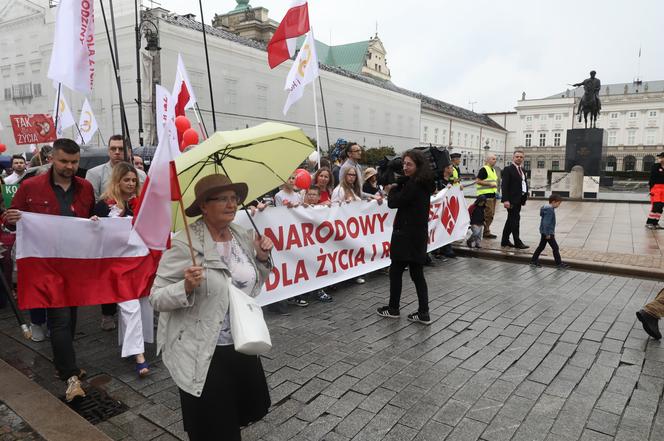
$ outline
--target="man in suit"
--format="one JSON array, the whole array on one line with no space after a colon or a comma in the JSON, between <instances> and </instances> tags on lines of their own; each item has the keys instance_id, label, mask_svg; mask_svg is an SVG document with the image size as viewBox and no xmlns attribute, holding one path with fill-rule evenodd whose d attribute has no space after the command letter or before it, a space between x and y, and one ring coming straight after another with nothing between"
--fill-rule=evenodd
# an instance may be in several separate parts
<instances>
[{"instance_id":1,"label":"man in suit","mask_svg":"<svg viewBox=\"0 0 664 441\"><path fill-rule=\"evenodd\" d=\"M520 240L519 230L521 206L525 204L527 198L528 190L525 172L522 167L525 156L523 150L515 150L513 154L513 163L503 169L501 176L501 189L503 205L507 210L508 214L502 234L501 246L506 247L514 247L518 249L525 249L529 247ZM510 242L510 235L512 235L514 242Z\"/></svg>"}]
</instances>

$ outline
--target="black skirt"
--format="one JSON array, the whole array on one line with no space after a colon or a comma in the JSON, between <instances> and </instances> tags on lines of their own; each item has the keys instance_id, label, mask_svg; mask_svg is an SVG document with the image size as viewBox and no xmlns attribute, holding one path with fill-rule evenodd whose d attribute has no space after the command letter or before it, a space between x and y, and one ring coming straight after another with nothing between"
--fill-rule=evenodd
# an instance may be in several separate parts
<instances>
[{"instance_id":1,"label":"black skirt","mask_svg":"<svg viewBox=\"0 0 664 441\"><path fill-rule=\"evenodd\" d=\"M180 395L184 429L188 434L191 441L230 440L241 440L240 428L263 418L267 413L271 403L265 375L259 357L246 355L235 351L233 344L226 346L217 346L212 359L201 396L197 397L180 390Z\"/></svg>"}]
</instances>

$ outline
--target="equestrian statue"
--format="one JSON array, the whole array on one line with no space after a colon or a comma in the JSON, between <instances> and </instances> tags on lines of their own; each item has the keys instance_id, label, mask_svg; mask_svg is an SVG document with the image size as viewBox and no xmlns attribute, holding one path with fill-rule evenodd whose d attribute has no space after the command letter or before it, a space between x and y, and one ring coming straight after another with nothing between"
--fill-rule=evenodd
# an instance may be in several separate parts
<instances>
[{"instance_id":1,"label":"equestrian statue","mask_svg":"<svg viewBox=\"0 0 664 441\"><path fill-rule=\"evenodd\" d=\"M596 73L593 69L590 73L590 78L585 79L584 82L573 84L574 87L584 86L584 94L579 103L577 113L579 122L581 122L582 113L584 119L585 127L588 128L588 115L590 112L590 122L591 128L596 128L596 123L601 107L599 95L601 87L601 83L599 79L595 77Z\"/></svg>"}]
</instances>

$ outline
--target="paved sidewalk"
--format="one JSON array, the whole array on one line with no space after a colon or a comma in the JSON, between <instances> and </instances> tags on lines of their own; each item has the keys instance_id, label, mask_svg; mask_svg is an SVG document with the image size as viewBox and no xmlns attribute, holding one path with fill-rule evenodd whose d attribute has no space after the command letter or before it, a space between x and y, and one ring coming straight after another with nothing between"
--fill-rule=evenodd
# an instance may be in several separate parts
<instances>
[{"instance_id":1,"label":"paved sidewalk","mask_svg":"<svg viewBox=\"0 0 664 441\"><path fill-rule=\"evenodd\" d=\"M275 348L263 360L274 405L262 421L244 429L243 440L285 441L314 440L340 441L401 440L567 441L664 440L664 345L648 339L633 313L664 286L661 282L548 268L532 269L525 265L463 257L426 269L433 325L427 326L407 322L404 315L417 308L413 284L405 282L401 320L378 318L374 309L388 301L388 279L381 273L370 274L365 285L347 284L329 291L335 301L329 304L314 302L307 308L291 308L290 316L267 316ZM120 360L115 332L99 331L99 307L82 308L76 345L80 365L89 371L89 382L129 406L129 410L96 426L115 440L184 440L177 390L160 361L152 355L152 375L138 381L130 362ZM25 342L8 312L0 312L0 357L58 396L63 393L63 385L54 379L48 343Z\"/></svg>"},{"instance_id":2,"label":"paved sidewalk","mask_svg":"<svg viewBox=\"0 0 664 441\"><path fill-rule=\"evenodd\" d=\"M0 401L0 440L7 441L44 441L44 439L30 427L27 423L5 404Z\"/></svg>"},{"instance_id":3,"label":"paved sidewalk","mask_svg":"<svg viewBox=\"0 0 664 441\"><path fill-rule=\"evenodd\" d=\"M645 229L645 223L649 209L649 204L632 203L564 201L556 211L557 222L556 235L563 259L567 259L604 264L623 265L630 267L651 269L664 272L664 230L656 231ZM499 250L518 255L531 255L539 242L539 209L547 201L541 200L529 200L521 213L521 232L522 240L531 247L526 250L500 248L500 238L507 213L499 202L491 230L499 238L491 240L483 240L482 245L484 249ZM548 247L542 255L551 257L551 251ZM474 199L467 198L466 202L470 205Z\"/></svg>"}]
</instances>

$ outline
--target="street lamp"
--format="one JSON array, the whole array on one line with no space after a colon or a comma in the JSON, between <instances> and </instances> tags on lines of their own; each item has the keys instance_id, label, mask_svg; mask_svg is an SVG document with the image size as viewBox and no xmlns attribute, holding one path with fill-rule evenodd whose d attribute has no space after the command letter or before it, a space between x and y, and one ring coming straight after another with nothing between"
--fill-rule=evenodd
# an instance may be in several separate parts
<instances>
[{"instance_id":1,"label":"street lamp","mask_svg":"<svg viewBox=\"0 0 664 441\"><path fill-rule=\"evenodd\" d=\"M152 21L143 17L139 25L138 20L138 4L136 0L135 5L136 21L135 30L136 44L137 96L136 102L138 107L138 124L139 142L140 146L144 146L143 131L142 108L141 72L140 54L141 44L141 34L144 34L147 42L146 49L151 52L156 52L162 50L159 46L159 34L157 25Z\"/></svg>"}]
</instances>

